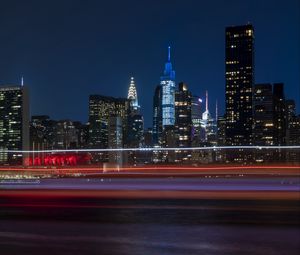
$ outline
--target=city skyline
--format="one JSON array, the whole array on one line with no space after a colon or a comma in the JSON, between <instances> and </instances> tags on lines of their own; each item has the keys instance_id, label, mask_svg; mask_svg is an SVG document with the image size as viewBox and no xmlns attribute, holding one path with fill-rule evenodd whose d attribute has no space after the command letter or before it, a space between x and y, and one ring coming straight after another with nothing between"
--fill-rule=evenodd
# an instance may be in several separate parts
<instances>
[{"instance_id":1,"label":"city skyline","mask_svg":"<svg viewBox=\"0 0 300 255\"><path fill-rule=\"evenodd\" d=\"M223 15L214 21L214 15L205 14L204 10L212 10L211 4L205 4L202 8L197 4L194 12L188 6L175 2L164 17L160 9L155 10L160 19L161 28L149 23L150 13L132 0L126 7L125 13L130 14L132 5L136 4L137 17L129 20L125 25L124 31L129 33L119 43L108 48L104 41L96 45L93 40L106 35L101 29L86 32L84 43L80 36L85 28L95 28L90 20L83 22L79 29L77 36L66 39L57 27L57 23L52 23L50 31L46 20L42 20L46 33L40 38L41 44L34 48L35 33L41 28L34 23L35 15L31 18L22 16L25 12L21 12L17 20L24 17L24 23L19 27L14 23L9 23L3 30L6 36L8 30L14 31L21 28L19 36L28 31L31 36L26 36L25 41L21 43L9 45L5 44L6 53L2 50L3 57L1 63L0 79L1 84L14 83L19 83L24 75L24 83L29 86L31 103L31 115L47 114L56 119L71 119L86 122L88 114L87 103L89 94L98 94L117 97L126 97L130 76L135 77L137 91L142 112L145 117L145 127L152 127L152 96L159 79L166 58L165 49L170 44L172 48L172 62L177 73L176 88L181 81L187 83L193 94L204 97L205 90L209 90L211 101L210 110L214 116L214 100L218 99L220 115L224 113L224 78L225 74L224 61L224 40L225 28L229 25L243 25L249 21L253 24L255 31L255 48L256 52L255 71L255 83L270 83L281 82L285 83L286 97L296 99L297 112L299 112L299 79L297 71L300 65L298 55L299 36L296 31L299 31L299 12L296 7L298 3L292 1L283 5L278 2L272 2L272 10L262 17L262 8L269 8L266 2L255 7L253 3L246 2L248 13L245 17L240 14L235 18L227 18ZM65 2L59 7L68 9L73 14L67 26L70 30L78 27L77 14L86 15L84 10L78 11L79 2L74 1L68 8ZM131 32L131 26L136 19L141 19L140 26L148 24L146 39L139 39L133 36L136 26ZM176 8L186 11L190 14L183 22L175 19L167 20ZM241 4L233 2L221 9L229 14L240 8ZM51 39L57 30L60 44L51 45ZM58 14L54 3L48 6L51 14ZM114 25L112 20L108 18L108 22L114 29L120 22L119 18ZM36 3L32 8L42 13L43 8ZM11 9L13 16L18 8L24 7L21 2L19 6ZM202 17L195 20L196 10L201 11ZM131 37L138 39L130 41L132 45L128 45L126 37ZM211 21L205 28L202 18ZM55 97L57 102L54 106L51 102L51 97ZM113 11L109 7L103 6L102 10ZM107 63L102 63L105 56L109 59ZM143 41L149 38L150 30L152 36L150 41ZM95 20L99 20L98 15L92 14ZM92 4L84 8L98 7ZM107 48L104 56L102 48ZM172 29L166 30L167 24ZM7 38L14 40L14 35ZM76 49L81 50L79 56ZM3 9L9 8L9 3ZM288 41L284 38L294 38ZM214 33L209 33L212 28Z\"/></svg>"}]
</instances>

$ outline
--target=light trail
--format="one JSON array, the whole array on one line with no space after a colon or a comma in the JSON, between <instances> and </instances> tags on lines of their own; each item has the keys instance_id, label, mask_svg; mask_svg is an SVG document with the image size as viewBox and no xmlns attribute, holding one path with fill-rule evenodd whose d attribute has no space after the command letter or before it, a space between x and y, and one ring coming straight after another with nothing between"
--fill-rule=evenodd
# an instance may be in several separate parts
<instances>
[{"instance_id":1,"label":"light trail","mask_svg":"<svg viewBox=\"0 0 300 255\"><path fill-rule=\"evenodd\" d=\"M270 150L274 150L283 149L281 150L289 149L287 150L296 149L300 149L300 145L295 145L291 146L220 146L198 147L173 147L168 148L164 147L164 148L160 147L142 148L117 148L95 149L74 149L52 150L0 150L0 153L55 153L78 152L111 152L134 151L144 151L142 152L153 151L159 152L162 151L186 151L209 150L228 150L232 149L237 150L235 149L247 150L252 149L257 150L261 150L265 149Z\"/></svg>"},{"instance_id":2,"label":"light trail","mask_svg":"<svg viewBox=\"0 0 300 255\"><path fill-rule=\"evenodd\" d=\"M214 166L206 167L208 166L201 167L179 166L156 166L134 167L123 167L118 169L114 168L108 168L104 169L100 166L96 167L58 168L31 168L33 167L25 168L16 167L6 168L0 168L0 173L4 174L7 173L31 174L52 175L60 174L67 175L71 174L90 175L98 175L104 177L107 175L111 175L114 177L129 177L133 175L141 176L145 175L154 176L179 176L183 175L190 176L207 174L210 175L218 174L251 175L287 175L300 176L300 166L268 165L270 166Z\"/></svg>"}]
</instances>

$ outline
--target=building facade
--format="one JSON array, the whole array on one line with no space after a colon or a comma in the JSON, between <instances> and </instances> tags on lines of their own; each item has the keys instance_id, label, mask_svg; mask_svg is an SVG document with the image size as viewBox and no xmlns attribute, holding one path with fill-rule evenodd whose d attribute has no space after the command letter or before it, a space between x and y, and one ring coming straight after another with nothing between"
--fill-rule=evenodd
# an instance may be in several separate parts
<instances>
[{"instance_id":1,"label":"building facade","mask_svg":"<svg viewBox=\"0 0 300 255\"><path fill-rule=\"evenodd\" d=\"M24 86L1 86L0 89L0 150L29 150L29 97L27 88ZM25 164L26 162L27 155L23 153L14 153L0 152L0 164Z\"/></svg>"},{"instance_id":2,"label":"building facade","mask_svg":"<svg viewBox=\"0 0 300 255\"><path fill-rule=\"evenodd\" d=\"M251 24L243 26L227 27L226 30L226 36L225 65L226 73L225 75L226 79L225 96L226 100L225 104L226 118L226 141L227 145L252 145L252 130L253 118L252 109L252 98L254 79L254 30Z\"/></svg>"},{"instance_id":3,"label":"building facade","mask_svg":"<svg viewBox=\"0 0 300 255\"><path fill-rule=\"evenodd\" d=\"M163 130L162 123L162 89L161 85L158 85L155 90L155 93L153 97L153 128L152 133L153 139L153 145L156 146L161 146L162 142L162 128Z\"/></svg>"},{"instance_id":4,"label":"building facade","mask_svg":"<svg viewBox=\"0 0 300 255\"><path fill-rule=\"evenodd\" d=\"M175 93L175 129L177 142L176 146L182 148L191 147L192 123L192 109L191 111L192 103L192 97L191 93L188 89L187 83L180 82L178 88ZM187 162L190 158L190 151L182 150L178 150L176 153L176 162Z\"/></svg>"},{"instance_id":5,"label":"building facade","mask_svg":"<svg viewBox=\"0 0 300 255\"><path fill-rule=\"evenodd\" d=\"M174 126L175 124L175 72L172 67L171 59L170 54L170 45L168 48L168 59L165 65L165 67L162 77L161 75L160 83L162 90L162 125L164 129L167 126Z\"/></svg>"},{"instance_id":6,"label":"building facade","mask_svg":"<svg viewBox=\"0 0 300 255\"><path fill-rule=\"evenodd\" d=\"M123 133L123 137L127 136L128 127L127 123L130 110L130 101L125 98L118 98L110 97L99 95L91 95L89 98L89 146L92 148L108 148L108 122L110 116L119 116L122 120Z\"/></svg>"}]
</instances>

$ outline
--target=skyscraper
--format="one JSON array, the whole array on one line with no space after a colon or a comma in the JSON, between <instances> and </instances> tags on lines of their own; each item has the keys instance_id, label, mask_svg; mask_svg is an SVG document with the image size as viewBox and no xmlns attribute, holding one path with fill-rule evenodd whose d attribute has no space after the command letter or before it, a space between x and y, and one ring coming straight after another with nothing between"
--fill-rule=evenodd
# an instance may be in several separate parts
<instances>
[{"instance_id":1,"label":"skyscraper","mask_svg":"<svg viewBox=\"0 0 300 255\"><path fill-rule=\"evenodd\" d=\"M286 129L286 110L285 101L284 84L282 83L274 83L273 86L274 107L273 112L274 110L274 144L277 145L285 145Z\"/></svg>"},{"instance_id":2,"label":"skyscraper","mask_svg":"<svg viewBox=\"0 0 300 255\"><path fill-rule=\"evenodd\" d=\"M202 111L202 99L198 96L194 96L196 95L192 96L191 110L192 128L191 137L192 141L192 145L193 147L197 147L200 146L201 138L201 126L202 114L201 109Z\"/></svg>"},{"instance_id":3,"label":"skyscraper","mask_svg":"<svg viewBox=\"0 0 300 255\"><path fill-rule=\"evenodd\" d=\"M179 85L179 89L175 93L175 130L177 141L177 147L191 147L191 141L192 121L191 117L192 97L191 93L188 89L188 85L182 82ZM190 151L183 151L179 150L176 154L177 161L187 161L190 157Z\"/></svg>"},{"instance_id":4,"label":"skyscraper","mask_svg":"<svg viewBox=\"0 0 300 255\"><path fill-rule=\"evenodd\" d=\"M205 110L202 115L201 126L204 132L203 133L204 137L202 138L202 142L204 142L209 145L216 145L217 143L217 120L214 120L211 115L209 111L208 102L208 91L206 91L206 98L205 102L206 106Z\"/></svg>"},{"instance_id":5,"label":"skyscraper","mask_svg":"<svg viewBox=\"0 0 300 255\"><path fill-rule=\"evenodd\" d=\"M162 123L164 129L167 126L174 126L175 122L175 72L172 68L170 50L170 45L168 48L168 57L163 74L163 76L161 76L160 84L162 88Z\"/></svg>"},{"instance_id":6,"label":"skyscraper","mask_svg":"<svg viewBox=\"0 0 300 255\"><path fill-rule=\"evenodd\" d=\"M254 86L253 101L254 124L253 135L253 141L255 145L274 145L274 114L273 99L272 84L257 84Z\"/></svg>"},{"instance_id":7,"label":"skyscraper","mask_svg":"<svg viewBox=\"0 0 300 255\"><path fill-rule=\"evenodd\" d=\"M187 84L186 84L182 82L180 83L179 84L179 88L175 93L175 120L176 132L178 135L179 140L178 142L178 146L181 147L190 147L191 145L191 128L192 124L191 117L191 101L192 97L190 92L188 89Z\"/></svg>"},{"instance_id":8,"label":"skyscraper","mask_svg":"<svg viewBox=\"0 0 300 255\"><path fill-rule=\"evenodd\" d=\"M159 84L155 89L155 93L153 97L153 145L156 146L160 146L162 142L162 98L162 88Z\"/></svg>"},{"instance_id":9,"label":"skyscraper","mask_svg":"<svg viewBox=\"0 0 300 255\"><path fill-rule=\"evenodd\" d=\"M254 86L253 99L253 116L254 120L253 137L253 144L256 145L266 146L274 145L274 118L273 97L272 84L257 84ZM272 160L273 156L273 150L259 151L255 151L254 160L257 162L264 162Z\"/></svg>"},{"instance_id":10,"label":"skyscraper","mask_svg":"<svg viewBox=\"0 0 300 255\"><path fill-rule=\"evenodd\" d=\"M134 77L131 77L130 86L129 85L128 96L128 100L130 100L130 105L132 109L133 110L137 112L138 112L138 111L140 107L138 103L138 99L137 92L135 84Z\"/></svg>"},{"instance_id":11,"label":"skyscraper","mask_svg":"<svg viewBox=\"0 0 300 255\"><path fill-rule=\"evenodd\" d=\"M0 150L29 150L29 100L27 88L24 86L4 86L0 88ZM20 153L5 153L0 152L0 164L16 164L25 163L25 156Z\"/></svg>"},{"instance_id":12,"label":"skyscraper","mask_svg":"<svg viewBox=\"0 0 300 255\"><path fill-rule=\"evenodd\" d=\"M227 27L226 32L225 66L226 72L226 85L225 89L226 107L225 111L226 121L226 141L227 145L252 145L252 126L253 122L252 103L252 96L254 80L254 30L252 25L248 24L243 26Z\"/></svg>"},{"instance_id":13,"label":"skyscraper","mask_svg":"<svg viewBox=\"0 0 300 255\"><path fill-rule=\"evenodd\" d=\"M113 149L118 149L123 147L123 134L122 119L120 116L116 115L110 115L108 119L108 148ZM123 155L122 151L113 151L109 152L109 162L112 163L117 164L118 167L122 165L123 161Z\"/></svg>"}]
</instances>

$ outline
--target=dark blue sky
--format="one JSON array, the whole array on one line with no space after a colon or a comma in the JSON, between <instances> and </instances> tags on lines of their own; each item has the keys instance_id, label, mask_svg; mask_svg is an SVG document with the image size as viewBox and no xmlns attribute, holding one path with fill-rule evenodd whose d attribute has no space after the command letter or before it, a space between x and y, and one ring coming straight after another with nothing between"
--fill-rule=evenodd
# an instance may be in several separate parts
<instances>
[{"instance_id":1,"label":"dark blue sky","mask_svg":"<svg viewBox=\"0 0 300 255\"><path fill-rule=\"evenodd\" d=\"M168 44L172 45L172 60L176 73L176 82L185 81L193 93L202 96L208 88L210 97L210 109L214 114L214 101L218 98L221 114L224 110L224 32L226 26L253 23L255 31L255 78L257 83L266 82L285 82L287 97L296 99L298 112L300 99L300 0L272 1L255 0L247 1L149 0L71 1L30 1L0 0L0 84L19 83L22 75L30 89L32 114L47 114L56 119L68 119L88 121L88 96L93 93L126 98L131 75L135 77L139 99L145 117L146 127L152 126L152 98L155 87L159 82L166 58Z\"/></svg>"}]
</instances>

